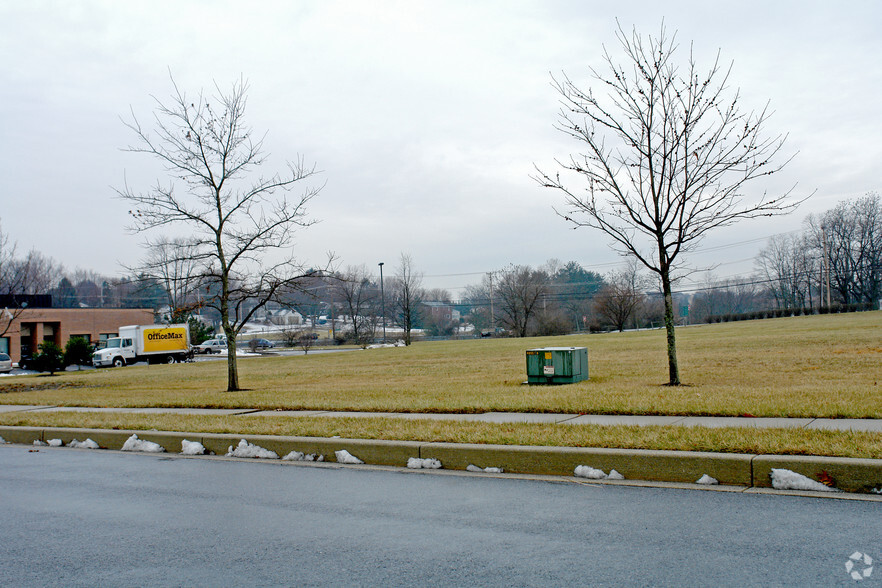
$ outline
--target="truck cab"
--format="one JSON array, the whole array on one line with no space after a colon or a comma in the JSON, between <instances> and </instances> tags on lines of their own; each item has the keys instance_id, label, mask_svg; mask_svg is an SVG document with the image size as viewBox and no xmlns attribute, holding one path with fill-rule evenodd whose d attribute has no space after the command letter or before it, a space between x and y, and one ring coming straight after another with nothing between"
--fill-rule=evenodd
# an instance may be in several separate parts
<instances>
[{"instance_id":1,"label":"truck cab","mask_svg":"<svg viewBox=\"0 0 882 588\"><path fill-rule=\"evenodd\" d=\"M93 365L96 367L121 367L133 361L136 355L136 351L133 339L125 337L114 337L107 339L105 347L93 353Z\"/></svg>"}]
</instances>

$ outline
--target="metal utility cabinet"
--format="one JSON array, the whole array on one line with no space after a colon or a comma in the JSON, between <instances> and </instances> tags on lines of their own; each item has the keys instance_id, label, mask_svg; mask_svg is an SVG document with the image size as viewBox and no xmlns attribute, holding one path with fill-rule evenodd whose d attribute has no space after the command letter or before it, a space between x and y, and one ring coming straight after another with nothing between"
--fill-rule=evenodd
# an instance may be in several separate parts
<instances>
[{"instance_id":1,"label":"metal utility cabinet","mask_svg":"<svg viewBox=\"0 0 882 588\"><path fill-rule=\"evenodd\" d=\"M527 384L569 384L589 379L587 348L583 347L549 347L526 350Z\"/></svg>"}]
</instances>

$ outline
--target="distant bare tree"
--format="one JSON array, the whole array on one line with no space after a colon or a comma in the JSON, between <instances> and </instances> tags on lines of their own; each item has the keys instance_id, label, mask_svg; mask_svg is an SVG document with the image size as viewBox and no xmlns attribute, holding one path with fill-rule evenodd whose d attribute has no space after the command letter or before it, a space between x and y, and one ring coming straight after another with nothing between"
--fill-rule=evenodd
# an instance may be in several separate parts
<instances>
[{"instance_id":1,"label":"distant bare tree","mask_svg":"<svg viewBox=\"0 0 882 588\"><path fill-rule=\"evenodd\" d=\"M805 235L784 234L773 236L757 256L756 265L762 277L768 281L770 291L778 308L800 308L813 306L813 286L818 287L820 258L819 252L815 251Z\"/></svg>"},{"instance_id":2,"label":"distant bare tree","mask_svg":"<svg viewBox=\"0 0 882 588\"><path fill-rule=\"evenodd\" d=\"M118 196L132 204L133 228L136 232L176 228L186 233L185 242L180 245L189 249L197 268L191 275L201 292L205 293L205 305L218 310L222 328L228 342L228 391L240 390L235 349L237 336L246 322L284 289L293 289L305 277L321 274L321 268L301 266L290 254L296 230L313 224L306 216L306 206L321 188L307 187L295 196L291 192L316 174L315 168L305 166L302 159L288 163L288 172L267 177L255 176L257 169L266 163L262 138L255 138L245 122L247 85L241 79L225 92L216 86L216 95L189 97L172 81L173 93L167 101L156 99L154 135L143 127L133 113L126 125L136 136L138 142L127 151L146 154L162 162L169 175L168 184L159 183L145 192L136 192L127 185L117 191Z\"/></svg>"},{"instance_id":3,"label":"distant bare tree","mask_svg":"<svg viewBox=\"0 0 882 588\"><path fill-rule=\"evenodd\" d=\"M404 330L404 340L406 345L410 345L412 341L412 331L419 319L420 307L424 294L422 287L422 274L415 270L412 258L409 254L401 253L395 277L390 281L392 296L392 306L394 310L396 323Z\"/></svg>"},{"instance_id":4,"label":"distant bare tree","mask_svg":"<svg viewBox=\"0 0 882 588\"><path fill-rule=\"evenodd\" d=\"M644 291L646 284L646 280L640 276L638 266L634 263L630 263L623 269L611 272L605 279L606 285L595 295L594 304L595 312L620 332L624 330L629 321L633 319L645 302L646 298Z\"/></svg>"},{"instance_id":5,"label":"distant bare tree","mask_svg":"<svg viewBox=\"0 0 882 588\"><path fill-rule=\"evenodd\" d=\"M372 276L364 265L347 267L336 282L334 289L351 321L352 329L352 336L356 344L361 344L374 338L374 331L372 327L373 319L372 315L377 315L373 311L379 296L379 290L371 280Z\"/></svg>"},{"instance_id":6,"label":"distant bare tree","mask_svg":"<svg viewBox=\"0 0 882 588\"><path fill-rule=\"evenodd\" d=\"M499 301L497 315L503 325L517 336L526 337L532 320L537 310L541 299L548 291L549 278L545 272L521 265L511 265L500 272L498 283L495 288L495 293Z\"/></svg>"},{"instance_id":7,"label":"distant bare tree","mask_svg":"<svg viewBox=\"0 0 882 588\"><path fill-rule=\"evenodd\" d=\"M809 216L808 221L808 238L819 257L826 255L829 267L831 287L834 294L833 299L839 303L877 302L882 296L882 197L876 193L870 193L861 198L841 202L834 208L819 216Z\"/></svg>"},{"instance_id":8,"label":"distant bare tree","mask_svg":"<svg viewBox=\"0 0 882 588\"><path fill-rule=\"evenodd\" d=\"M17 252L17 243L11 240L8 234L4 232L0 225L0 293L4 298L4 304L0 311L0 338L6 334L15 320L22 315L28 305L26 295L49 294L53 284L62 272L62 268L51 259L44 256L33 249L21 258Z\"/></svg>"},{"instance_id":9,"label":"distant bare tree","mask_svg":"<svg viewBox=\"0 0 882 588\"><path fill-rule=\"evenodd\" d=\"M544 186L564 192L568 209L560 215L577 226L597 228L610 236L618 250L637 259L660 278L664 300L670 386L681 382L677 358L672 283L681 255L694 247L708 232L741 219L787 213L797 205L786 192L783 196L744 201L744 185L779 171L787 161L779 165L773 161L783 147L784 137L764 137L769 111L744 113L739 108L739 93L729 94L729 68L720 67L719 54L707 72L701 72L691 53L682 68L675 60L677 44L662 26L659 36L643 38L634 30L629 36L620 27L616 35L624 52L624 67L604 50L606 74L590 69L603 94L582 90L565 75L552 83L563 99L558 128L584 145L585 153L573 156L560 166L587 179L586 191L573 190L559 176L538 172L536 179Z\"/></svg>"},{"instance_id":10,"label":"distant bare tree","mask_svg":"<svg viewBox=\"0 0 882 588\"><path fill-rule=\"evenodd\" d=\"M199 305L195 298L201 268L196 258L197 250L192 242L183 238L169 238L162 236L155 240L148 242L148 255L139 268L141 273L151 277L161 283L168 296L168 304L170 308L170 317L178 317L191 311Z\"/></svg>"}]
</instances>

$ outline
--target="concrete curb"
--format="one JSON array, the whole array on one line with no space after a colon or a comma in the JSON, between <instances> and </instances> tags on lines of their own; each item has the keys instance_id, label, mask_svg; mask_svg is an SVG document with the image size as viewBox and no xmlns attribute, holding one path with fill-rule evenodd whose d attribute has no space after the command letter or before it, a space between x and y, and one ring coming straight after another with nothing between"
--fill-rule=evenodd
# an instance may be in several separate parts
<instances>
[{"instance_id":1,"label":"concrete curb","mask_svg":"<svg viewBox=\"0 0 882 588\"><path fill-rule=\"evenodd\" d=\"M829 476L842 491L867 493L882 486L882 460L808 456L729 454L701 452L534 446L513 446L355 439L122 430L0 426L0 434L7 442L21 444L60 439L66 446L72 440L92 439L103 448L119 450L133 433L139 438L157 443L170 453L181 453L183 439L198 441L215 454L224 455L242 439L277 453L281 457L292 451L323 455L326 461L335 462L334 452L343 449L370 465L405 467L410 457L439 459L447 470L464 470L470 465L501 468L507 473L520 474L572 476L576 465L587 465L607 472L615 468L627 479L669 483L693 483L706 474L717 479L720 484L753 488L771 488L770 472L774 468L789 469L813 479Z\"/></svg>"}]
</instances>

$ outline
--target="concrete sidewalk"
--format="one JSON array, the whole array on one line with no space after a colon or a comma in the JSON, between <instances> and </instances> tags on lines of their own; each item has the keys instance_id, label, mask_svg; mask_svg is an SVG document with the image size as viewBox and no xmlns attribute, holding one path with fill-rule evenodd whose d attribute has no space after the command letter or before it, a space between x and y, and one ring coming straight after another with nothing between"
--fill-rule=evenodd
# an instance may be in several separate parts
<instances>
[{"instance_id":1,"label":"concrete sidewalk","mask_svg":"<svg viewBox=\"0 0 882 588\"><path fill-rule=\"evenodd\" d=\"M325 456L327 461L334 461L335 452L344 449L370 465L406 467L412 457L437 459L449 470L492 467L511 474L571 476L579 464L610 471L614 469L626 477L625 481L603 483L651 484L660 483L685 484L690 487L706 474L718 480L720 487L740 491L771 488L771 472L776 468L790 470L819 481L834 481L837 488L848 492L837 496L872 495L872 499L882 500L882 460L811 456L710 453L706 452L567 447L487 445L405 441L149 431L0 426L0 435L6 442L31 445L36 441L61 440L65 446L74 439L92 439L102 448L120 450L131 435L157 443L170 453L181 453L184 439L198 441L213 454L223 455L243 438L282 456L292 451ZM882 432L882 419L838 419L597 415L507 413L457 414L313 411L267 411L255 409L147 408L107 408L22 405L0 405L0 413L54 413L65 412L96 413L218 415L246 419L272 416L305 417L376 417L506 423L523 422L573 426L606 425L793 428Z\"/></svg>"},{"instance_id":2,"label":"concrete sidewalk","mask_svg":"<svg viewBox=\"0 0 882 588\"><path fill-rule=\"evenodd\" d=\"M753 417L660 416L624 415L585 415L567 414L491 412L472 414L438 413L406 413L384 412L263 410L250 408L230 409L178 408L116 408L66 407L46 405L0 405L0 413L13 412L84 412L146 414L173 414L243 416L329 417L368 418L374 417L410 419L450 420L468 422L513 423L535 423L575 425L685 426L692 427L801 428L811 430L830 430L872 432L882 433L882 419L781 418Z\"/></svg>"}]
</instances>

